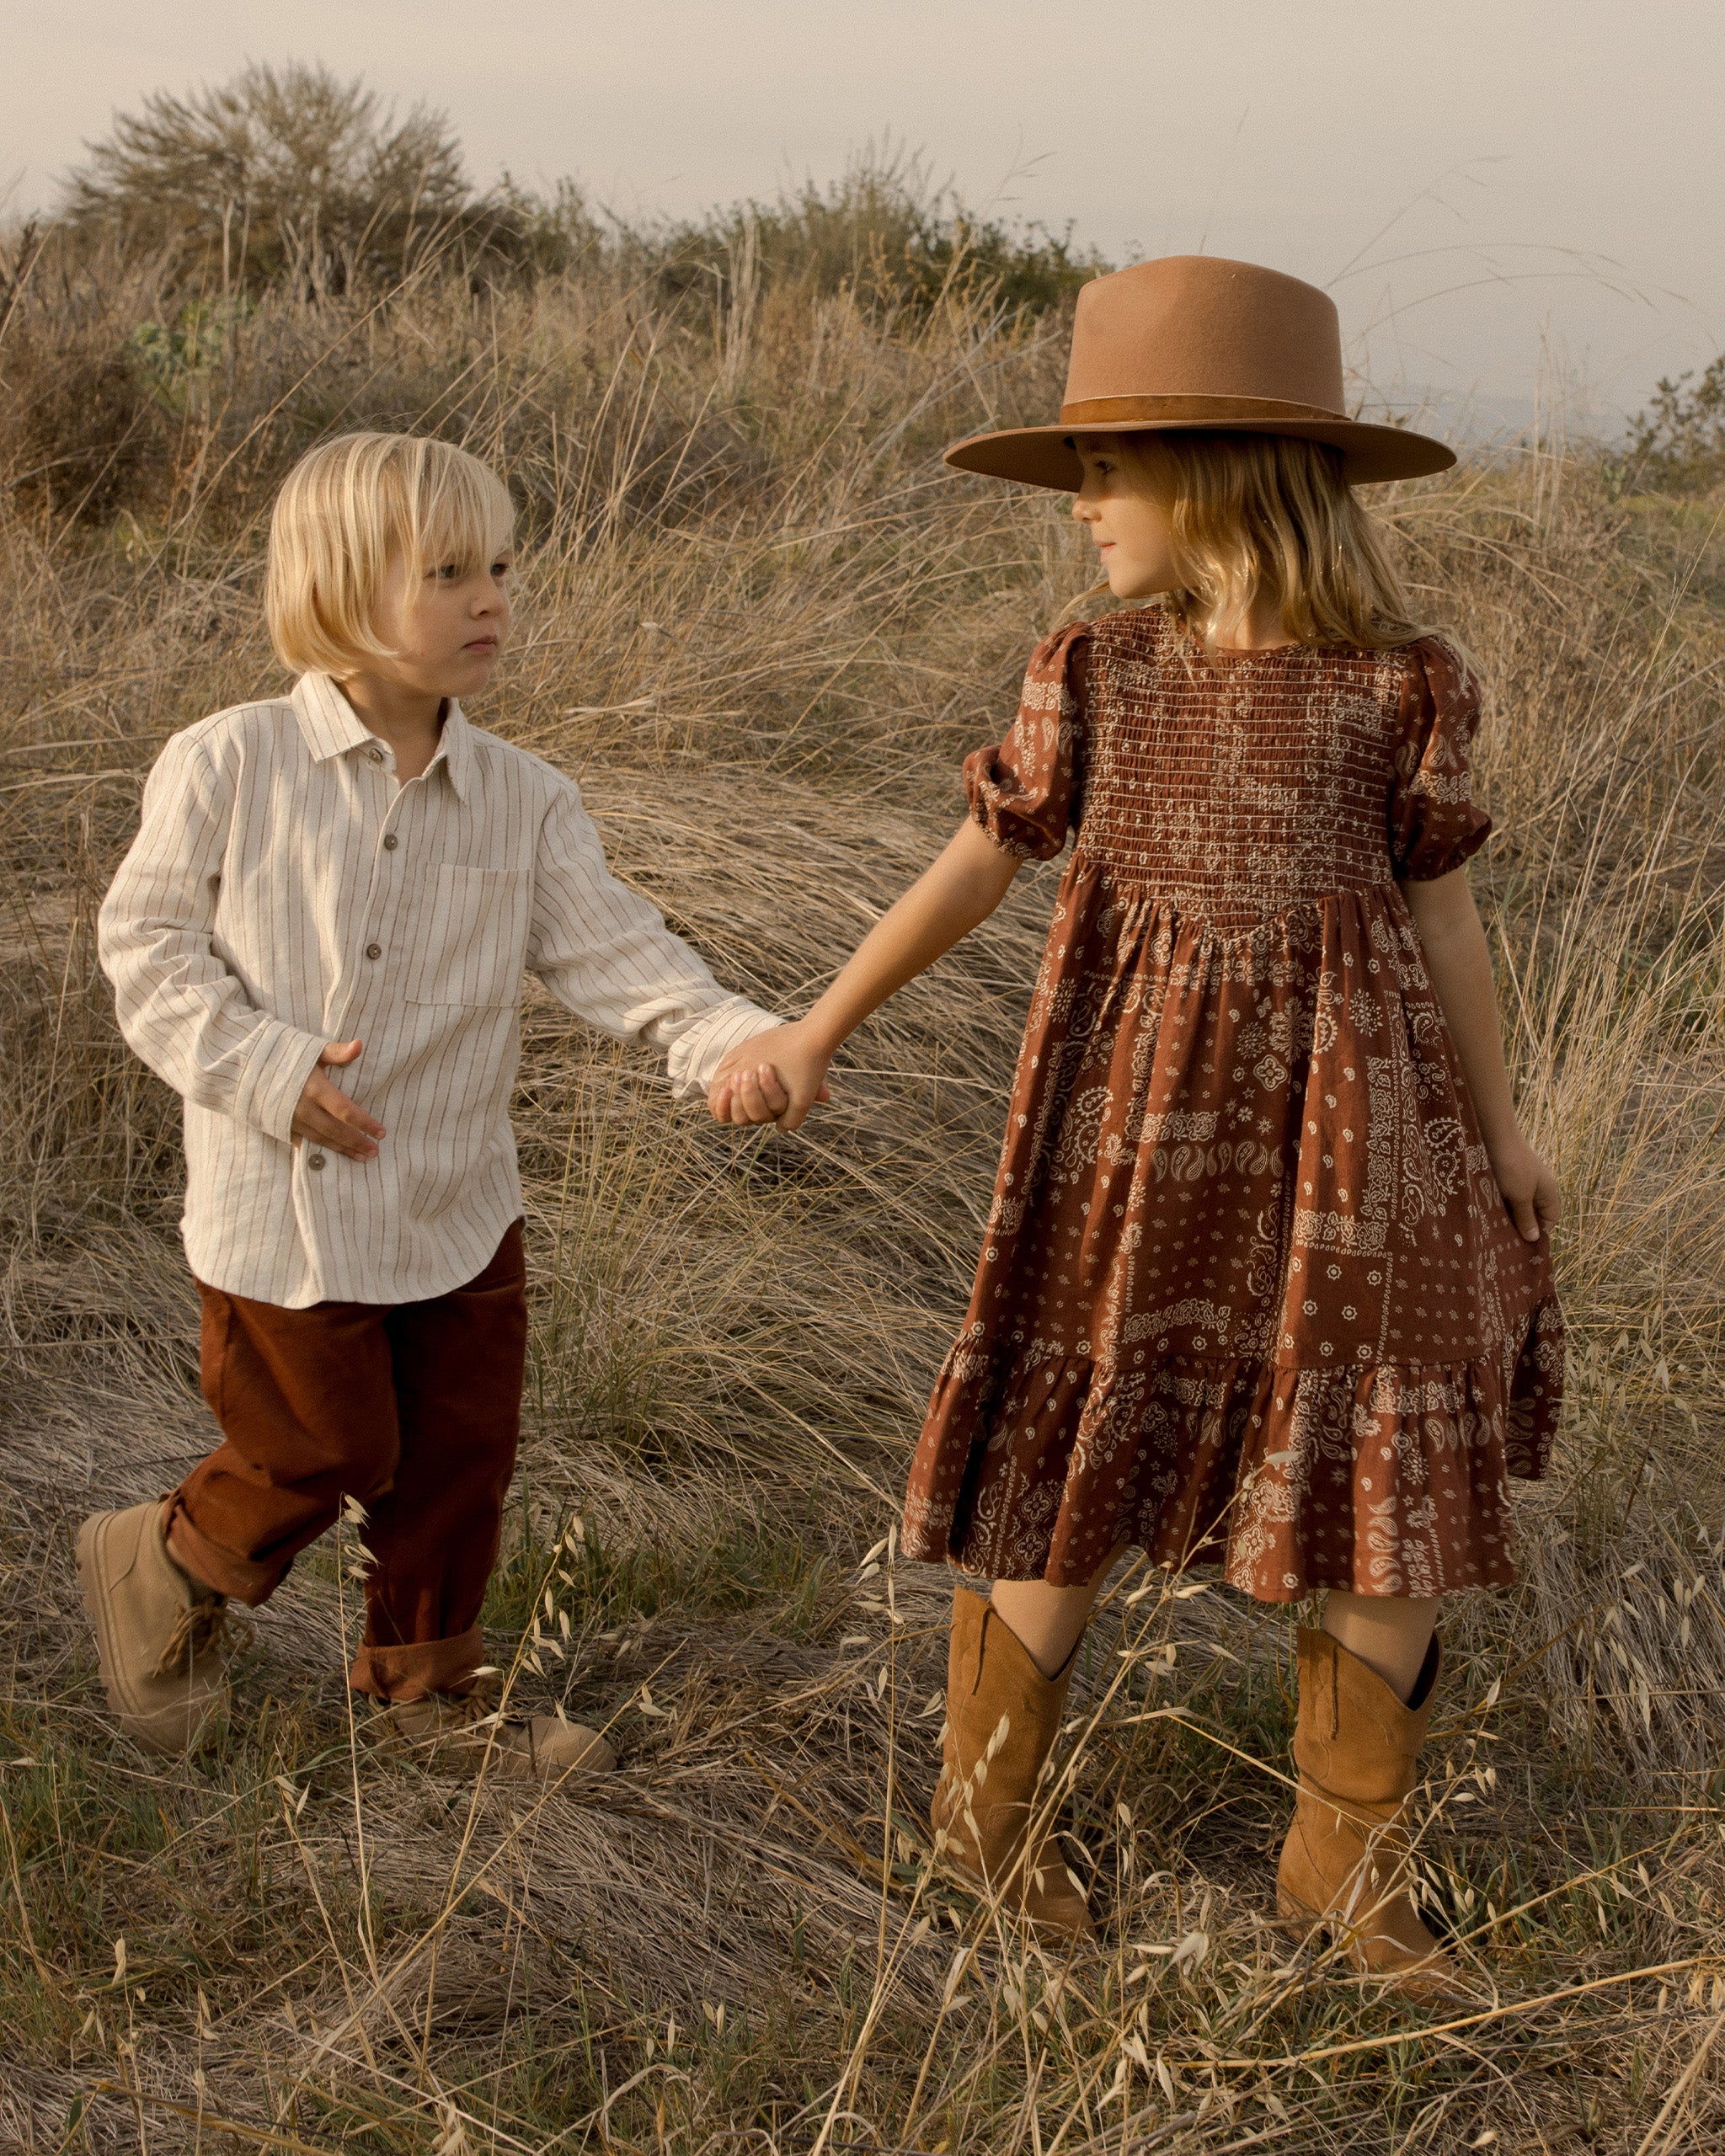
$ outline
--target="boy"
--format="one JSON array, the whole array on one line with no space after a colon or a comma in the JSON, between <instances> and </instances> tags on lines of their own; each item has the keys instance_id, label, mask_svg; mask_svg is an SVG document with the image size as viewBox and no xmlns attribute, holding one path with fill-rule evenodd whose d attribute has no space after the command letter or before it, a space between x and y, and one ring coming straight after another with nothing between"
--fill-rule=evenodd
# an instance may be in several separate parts
<instances>
[{"instance_id":1,"label":"boy","mask_svg":"<svg viewBox=\"0 0 1725 2156\"><path fill-rule=\"evenodd\" d=\"M440 441L358 433L314 449L287 478L271 520L266 609L275 650L298 678L291 696L224 711L171 739L147 784L140 831L102 907L99 947L128 1043L186 1100L185 1246L202 1301L200 1382L225 1440L168 1497L87 1519L77 1550L110 1706L135 1739L166 1753L188 1749L222 1696L225 1603L261 1604L350 1495L366 1509L366 1625L350 1682L383 1705L376 1733L441 1765L546 1776L615 1764L602 1737L551 1716L496 1721L473 1679L484 1658L478 1619L515 1453L527 1326L515 1150L508 1118L524 969L594 1024L666 1049L678 1095L699 1091L728 1049L774 1022L743 997L726 995L649 904L612 880L573 782L468 723L458 701L485 688L507 638L510 499L492 472Z\"/></svg>"}]
</instances>

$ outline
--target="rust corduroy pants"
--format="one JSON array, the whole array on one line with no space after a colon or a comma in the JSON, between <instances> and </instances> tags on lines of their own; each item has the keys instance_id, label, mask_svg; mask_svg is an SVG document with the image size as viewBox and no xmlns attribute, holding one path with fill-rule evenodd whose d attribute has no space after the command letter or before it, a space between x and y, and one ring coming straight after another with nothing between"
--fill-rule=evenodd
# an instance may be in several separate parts
<instances>
[{"instance_id":1,"label":"rust corduroy pants","mask_svg":"<svg viewBox=\"0 0 1725 2156\"><path fill-rule=\"evenodd\" d=\"M335 1301L294 1310L200 1286L200 1385L225 1438L168 1501L168 1547L183 1569L215 1590L254 1607L270 1597L299 1552L336 1521L349 1495L366 1509L363 1540L372 1561L366 1582L366 1627L350 1678L355 1689L398 1702L467 1688L483 1657L478 1614L499 1544L502 1505L516 1454L527 1326L521 1230L515 1223L479 1275L443 1296L395 1306Z\"/></svg>"}]
</instances>

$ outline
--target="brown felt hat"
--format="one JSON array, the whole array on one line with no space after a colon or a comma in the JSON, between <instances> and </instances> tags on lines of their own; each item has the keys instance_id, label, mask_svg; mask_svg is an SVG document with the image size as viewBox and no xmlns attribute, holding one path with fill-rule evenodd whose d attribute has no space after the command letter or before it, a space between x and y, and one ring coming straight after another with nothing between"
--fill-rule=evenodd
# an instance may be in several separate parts
<instances>
[{"instance_id":1,"label":"brown felt hat","mask_svg":"<svg viewBox=\"0 0 1725 2156\"><path fill-rule=\"evenodd\" d=\"M1177 256L1139 264L1086 284L1078 292L1067 381L1058 424L975 435L947 450L944 461L957 468L1075 492L1083 482L1074 440L1087 435L1200 430L1285 435L1329 443L1343 452L1344 478L1352 483L1435 473L1456 462L1447 445L1402 428L1350 419L1345 410L1339 321L1334 302L1319 289L1270 269L1206 256Z\"/></svg>"}]
</instances>

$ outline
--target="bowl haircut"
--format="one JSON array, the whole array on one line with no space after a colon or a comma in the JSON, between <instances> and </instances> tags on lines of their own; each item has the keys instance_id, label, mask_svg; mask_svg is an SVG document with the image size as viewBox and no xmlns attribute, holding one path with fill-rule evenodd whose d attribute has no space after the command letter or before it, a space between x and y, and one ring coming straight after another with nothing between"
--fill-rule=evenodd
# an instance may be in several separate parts
<instances>
[{"instance_id":1,"label":"bowl haircut","mask_svg":"<svg viewBox=\"0 0 1725 2156\"><path fill-rule=\"evenodd\" d=\"M434 438L378 432L355 432L321 443L295 464L275 500L270 533L264 610L272 643L283 664L296 674L315 670L342 676L372 659L393 656L372 625L391 565L403 557L413 566L409 604L424 574L448 565L464 576L489 563L510 536L515 512L504 483L490 468L467 451Z\"/></svg>"}]
</instances>

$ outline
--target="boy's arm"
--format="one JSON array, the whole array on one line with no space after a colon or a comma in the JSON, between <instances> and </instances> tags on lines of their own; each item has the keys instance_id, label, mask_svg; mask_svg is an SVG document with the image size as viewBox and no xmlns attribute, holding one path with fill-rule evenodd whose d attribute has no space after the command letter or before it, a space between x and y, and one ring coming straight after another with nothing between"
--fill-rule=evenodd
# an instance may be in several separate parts
<instances>
[{"instance_id":1,"label":"boy's arm","mask_svg":"<svg viewBox=\"0 0 1725 2156\"><path fill-rule=\"evenodd\" d=\"M996 843L980 824L967 819L930 868L883 915L808 1015L745 1049L734 1048L717 1067L709 1097L711 1112L718 1120L746 1123L772 1120L787 1131L797 1129L815 1102L826 1098L825 1073L831 1057L857 1025L996 910L1022 862Z\"/></svg>"},{"instance_id":2,"label":"boy's arm","mask_svg":"<svg viewBox=\"0 0 1725 2156\"><path fill-rule=\"evenodd\" d=\"M773 1014L721 988L694 950L666 926L656 907L610 874L598 835L572 782L558 786L541 830L536 859L534 909L526 964L560 1001L590 1022L616 1037L665 1049L676 1097L702 1092L720 1060L734 1045L780 1022Z\"/></svg>"},{"instance_id":3,"label":"boy's arm","mask_svg":"<svg viewBox=\"0 0 1725 2156\"><path fill-rule=\"evenodd\" d=\"M324 1051L326 1043L259 1010L214 948L214 927L222 858L232 811L232 787L200 739L180 734L168 744L146 784L140 830L102 905L99 922L99 959L115 989L120 1027L131 1048L165 1081L197 1106L248 1121L282 1141L289 1141L302 1094Z\"/></svg>"},{"instance_id":4,"label":"boy's arm","mask_svg":"<svg viewBox=\"0 0 1725 2156\"><path fill-rule=\"evenodd\" d=\"M1463 869L1433 879L1406 881L1400 886L1419 935L1426 967L1455 1046L1497 1182L1519 1231L1533 1243L1561 1217L1561 1198L1555 1175L1523 1136L1516 1118L1502 1046L1489 947Z\"/></svg>"}]
</instances>

